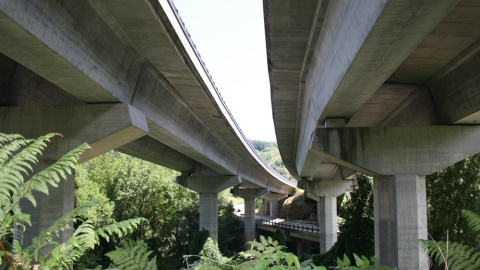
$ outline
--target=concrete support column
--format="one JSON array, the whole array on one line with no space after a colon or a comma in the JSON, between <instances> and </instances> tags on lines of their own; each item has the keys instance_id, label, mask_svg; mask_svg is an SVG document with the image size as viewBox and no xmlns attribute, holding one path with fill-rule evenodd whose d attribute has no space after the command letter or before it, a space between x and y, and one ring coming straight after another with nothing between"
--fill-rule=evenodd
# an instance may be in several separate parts
<instances>
[{"instance_id":1,"label":"concrete support column","mask_svg":"<svg viewBox=\"0 0 480 270\"><path fill-rule=\"evenodd\" d=\"M245 240L246 242L255 240L256 233L255 224L255 198L247 198L249 199L244 199L244 209L245 213L244 218L244 222Z\"/></svg>"},{"instance_id":2,"label":"concrete support column","mask_svg":"<svg viewBox=\"0 0 480 270\"><path fill-rule=\"evenodd\" d=\"M374 177L374 190L375 240L375 252L379 257L379 263L383 265L387 265L401 269L428 269L428 258L418 244L417 239L427 239L427 217L425 176L420 176L413 174L407 174L401 175L397 174L392 176L380 176Z\"/></svg>"},{"instance_id":3,"label":"concrete support column","mask_svg":"<svg viewBox=\"0 0 480 270\"><path fill-rule=\"evenodd\" d=\"M240 177L236 176L191 176L183 175L176 178L177 183L199 193L200 197L200 219L199 230L205 229L209 231L211 239L218 242L218 193L226 189L241 183Z\"/></svg>"},{"instance_id":4,"label":"concrete support column","mask_svg":"<svg viewBox=\"0 0 480 270\"><path fill-rule=\"evenodd\" d=\"M285 194L280 194L268 193L261 196L261 198L268 200L270 203L270 217L272 218L276 218L279 216L278 209L278 201L287 197L289 195Z\"/></svg>"},{"instance_id":5,"label":"concrete support column","mask_svg":"<svg viewBox=\"0 0 480 270\"><path fill-rule=\"evenodd\" d=\"M349 190L352 182L349 180L304 180L299 182L298 187L306 190L305 195L310 198L317 201L317 213L318 223L321 229L320 236L320 253L322 254L327 252L337 241L337 206L336 201L337 197Z\"/></svg>"},{"instance_id":6,"label":"concrete support column","mask_svg":"<svg viewBox=\"0 0 480 270\"><path fill-rule=\"evenodd\" d=\"M199 193L200 203L200 207L199 228L200 230L205 229L209 231L210 235L213 240L218 241L218 193Z\"/></svg>"},{"instance_id":7,"label":"concrete support column","mask_svg":"<svg viewBox=\"0 0 480 270\"><path fill-rule=\"evenodd\" d=\"M330 197L319 197L317 204L318 222L321 229L320 238L320 252L321 254L325 253L336 243L337 239L337 202L336 197L328 196Z\"/></svg>"},{"instance_id":8,"label":"concrete support column","mask_svg":"<svg viewBox=\"0 0 480 270\"><path fill-rule=\"evenodd\" d=\"M270 201L270 217L275 218L277 218L279 216L278 211L278 201Z\"/></svg>"},{"instance_id":9,"label":"concrete support column","mask_svg":"<svg viewBox=\"0 0 480 270\"><path fill-rule=\"evenodd\" d=\"M256 233L255 218L255 199L260 196L266 193L268 191L262 188L258 189L240 189L235 192L235 195L244 198L244 209L245 211L244 222L245 238L246 242L255 240Z\"/></svg>"},{"instance_id":10,"label":"concrete support column","mask_svg":"<svg viewBox=\"0 0 480 270\"><path fill-rule=\"evenodd\" d=\"M67 175L66 181L62 180L58 183L58 187L49 186L49 195L37 192L34 193L37 204L35 208L31 202L25 199L21 200L20 204L24 213L30 214L31 218L32 226L27 228L23 237L23 246L26 247L32 244L33 238L37 237L41 232L53 224L53 222L74 209L74 198L75 182L74 175ZM54 240L63 243L67 242L73 233L73 222L71 222L69 229L59 232L59 238L54 238ZM34 172L37 173L45 169L56 162L56 160L50 160L40 159L38 164L34 167Z\"/></svg>"},{"instance_id":11,"label":"concrete support column","mask_svg":"<svg viewBox=\"0 0 480 270\"><path fill-rule=\"evenodd\" d=\"M25 138L37 138L48 133L54 132L62 134L63 138L53 138L42 155L38 165L34 168L36 173L46 168L68 152L85 141L92 147L80 156L81 163L137 139L147 134L149 130L146 117L139 111L130 105L122 104L96 104L94 105L48 106L5 107L1 109L1 114L10 116L0 119L1 132L22 134ZM20 202L24 212L30 214L33 226L27 230L24 236L24 246L30 245L34 237L38 236L39 232L49 227L57 219L74 209L74 176L68 176L68 181L62 180L57 187L50 187L48 195L37 193L35 197L37 201L36 209L27 200ZM61 232L59 241L66 242L72 235L72 229Z\"/></svg>"}]
</instances>

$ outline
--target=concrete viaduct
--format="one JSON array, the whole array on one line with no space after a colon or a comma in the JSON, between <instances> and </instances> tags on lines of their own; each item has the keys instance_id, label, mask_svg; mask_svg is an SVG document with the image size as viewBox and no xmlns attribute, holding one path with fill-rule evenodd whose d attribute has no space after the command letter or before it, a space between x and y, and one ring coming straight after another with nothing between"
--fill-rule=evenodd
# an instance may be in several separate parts
<instances>
[{"instance_id":1,"label":"concrete viaduct","mask_svg":"<svg viewBox=\"0 0 480 270\"><path fill-rule=\"evenodd\" d=\"M417 238L426 238L426 232L419 223L426 227L425 176L480 151L480 72L480 3L472 0L320 0L264 0L266 34L274 120L278 143L284 163L310 197L318 201L322 251L326 251L336 241L335 198L349 187L351 174L362 172L374 177L376 251L381 263L403 269L427 268L427 258L417 245ZM246 199L246 233L248 241L254 237L254 198L261 196L276 201L294 192L294 185L274 173L252 149L225 105L172 3L167 0L87 0L83 1L39 0L5 0L0 3L0 131L34 137L50 132L61 132L65 138L54 141L40 164L45 167L66 151L85 141L93 147L81 157L83 162L113 149L183 172L177 182L200 193L201 206L200 223L216 238L217 216L217 192L236 185L238 194ZM74 181L67 181L49 197L39 197L39 207L30 210L35 229L42 230L53 219L72 209ZM33 232L24 238L29 241L39 232Z\"/></svg>"},{"instance_id":2,"label":"concrete viaduct","mask_svg":"<svg viewBox=\"0 0 480 270\"><path fill-rule=\"evenodd\" d=\"M291 174L299 180L299 186L318 202L318 207L322 214L321 226L326 230L321 247L326 251L336 241L335 224L336 211L334 198L348 186L348 180L354 172L361 172L374 177L375 224L375 250L382 264L403 269L428 269L428 259L417 243L418 238L427 238L427 222L425 176L470 156L480 151L480 12L480 1L466 0L307 0L303 1L283 0L264 0L265 24L274 120L278 143L283 160Z\"/></svg>"},{"instance_id":3,"label":"concrete viaduct","mask_svg":"<svg viewBox=\"0 0 480 270\"><path fill-rule=\"evenodd\" d=\"M0 132L21 134L31 139L47 133L56 132L63 134L63 138L54 141L42 158L41 166L46 166L68 151L83 142L88 142L92 149L82 154L81 163L113 149L183 172L176 182L200 193L200 227L209 230L213 239L217 240L217 192L235 186L246 203L246 240L253 240L255 236L254 201L257 196L285 196L294 192L295 184L280 176L263 161L247 141L222 99L172 3L166 0L137 0L125 1L97 0L74 1L24 0L0 0ZM32 215L33 231L24 236L27 243L54 220L73 209L74 182L71 178L48 196L41 196L35 209L27 203L24 207ZM68 239L69 233L64 233L63 240Z\"/></svg>"}]
</instances>

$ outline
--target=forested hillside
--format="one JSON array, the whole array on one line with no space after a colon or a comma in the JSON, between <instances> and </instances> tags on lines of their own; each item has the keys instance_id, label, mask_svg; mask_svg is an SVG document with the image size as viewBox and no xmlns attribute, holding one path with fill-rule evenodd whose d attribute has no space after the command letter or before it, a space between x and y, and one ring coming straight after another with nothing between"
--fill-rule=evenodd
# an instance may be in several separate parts
<instances>
[{"instance_id":1,"label":"forested hillside","mask_svg":"<svg viewBox=\"0 0 480 270\"><path fill-rule=\"evenodd\" d=\"M281 175L290 180L296 181L289 173L284 164L280 155L277 143L273 142L267 142L263 141L253 140L251 143L254 147L259 153L262 158L275 170L281 174Z\"/></svg>"}]
</instances>

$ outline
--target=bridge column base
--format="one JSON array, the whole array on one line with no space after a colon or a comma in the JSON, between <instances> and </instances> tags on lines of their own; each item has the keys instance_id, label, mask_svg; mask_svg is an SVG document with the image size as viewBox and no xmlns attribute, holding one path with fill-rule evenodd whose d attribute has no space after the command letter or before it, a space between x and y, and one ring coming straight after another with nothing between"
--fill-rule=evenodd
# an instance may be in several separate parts
<instances>
[{"instance_id":1,"label":"bridge column base","mask_svg":"<svg viewBox=\"0 0 480 270\"><path fill-rule=\"evenodd\" d=\"M236 176L191 176L183 175L176 178L177 183L199 193L200 197L200 219L199 230L205 229L209 231L211 239L218 242L218 193L226 189L241 183L240 177Z\"/></svg>"},{"instance_id":2,"label":"bridge column base","mask_svg":"<svg viewBox=\"0 0 480 270\"><path fill-rule=\"evenodd\" d=\"M402 269L428 269L428 258L417 242L418 239L427 239L427 217L425 176L420 176L412 174L407 174L403 175L383 176L374 177L374 188L375 252L379 257L379 264L386 265Z\"/></svg>"}]
</instances>

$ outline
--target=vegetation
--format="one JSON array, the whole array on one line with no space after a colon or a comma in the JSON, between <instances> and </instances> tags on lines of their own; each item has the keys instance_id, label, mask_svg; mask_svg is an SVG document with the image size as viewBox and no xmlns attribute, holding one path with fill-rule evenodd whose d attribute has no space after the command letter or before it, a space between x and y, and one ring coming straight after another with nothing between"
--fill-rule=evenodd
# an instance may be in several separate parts
<instances>
[{"instance_id":1,"label":"vegetation","mask_svg":"<svg viewBox=\"0 0 480 270\"><path fill-rule=\"evenodd\" d=\"M143 215L149 223L143 223L134 233L132 237L142 239L153 252L151 256L156 256L158 267L162 269L176 269L181 268L184 254L198 254L208 236L200 238L204 241L193 242L199 226L199 201L198 194L174 183L178 172L117 152L112 151L79 166L76 177L77 185L76 195L77 203L97 198L101 201L101 206L93 210L90 217L100 224L114 220L122 220ZM228 191L219 194L219 247L222 252L230 256L244 248L243 233L243 220L233 214L234 210L227 197ZM80 267L92 268L95 264L100 264L107 268L111 261L103 255L115 249L115 244L103 243L91 252L82 258Z\"/></svg>"},{"instance_id":2,"label":"vegetation","mask_svg":"<svg viewBox=\"0 0 480 270\"><path fill-rule=\"evenodd\" d=\"M204 252L201 257L200 263L191 266L196 270L225 269L248 270L252 269L259 270L275 269L276 270L286 269L305 270L326 270L327 268L323 266L317 266L313 263L307 262L300 263L297 256L291 253L284 251L285 247L281 245L270 237L266 238L260 235L260 242L248 242L252 246L252 250L242 252L235 256L230 258L225 258L218 254L218 248L215 247L215 242L211 242L207 241L203 249L209 252ZM369 259L364 256L359 256L353 254L355 265L352 264L348 256L344 255L342 259L337 258L337 264L334 269L386 269L392 269L386 266L375 265L376 257Z\"/></svg>"},{"instance_id":3,"label":"vegetation","mask_svg":"<svg viewBox=\"0 0 480 270\"><path fill-rule=\"evenodd\" d=\"M36 200L34 196L34 191L48 194L49 185L56 187L60 181L66 179L67 174L72 174L80 155L88 146L83 144L61 157L57 162L43 170L30 176L42 153L46 148L51 139L59 134L48 134L37 139L26 139L19 135L8 135L0 133L0 239L12 239L12 245L5 248L6 241L0 246L4 252L0 258L2 265L14 269L31 269L35 265L36 269L63 269L70 268L79 257L99 243L100 237L108 242L114 236L120 237L132 232L142 222L143 218L130 219L117 223L109 224L97 229L92 222L83 217L89 210L98 205L98 201L88 202L78 207L71 212L57 220L48 228L33 240L31 245L27 247L22 246L22 236L28 225L31 226L30 215L23 213L20 204L21 199L27 199L36 207ZM78 225L71 238L65 243L58 243L55 239L61 231L67 229L72 221L77 223Z\"/></svg>"},{"instance_id":4,"label":"vegetation","mask_svg":"<svg viewBox=\"0 0 480 270\"><path fill-rule=\"evenodd\" d=\"M428 230L431 238L441 243L451 242L460 244L464 246L478 247L480 242L478 237L471 237L478 234L470 224L466 216L462 213L462 209L468 210L474 213L480 213L480 190L479 186L480 158L480 154L475 155L437 172L426 177L427 192ZM439 263L431 269L446 269L440 260L433 260Z\"/></svg>"},{"instance_id":5,"label":"vegetation","mask_svg":"<svg viewBox=\"0 0 480 270\"><path fill-rule=\"evenodd\" d=\"M276 171L284 177L292 181L296 181L290 174L286 168L283 162L276 142L267 142L254 140L250 142L264 160Z\"/></svg>"},{"instance_id":6,"label":"vegetation","mask_svg":"<svg viewBox=\"0 0 480 270\"><path fill-rule=\"evenodd\" d=\"M354 179L352 186L352 190L339 212L339 216L343 218L344 222L339 226L340 232L338 239L334 246L325 254L312 256L314 263L322 265L334 265L337 263L336 258L346 255L351 261L355 261L354 254L362 254L368 257L374 257L374 231L373 208L373 199L372 180L368 177L361 174L357 174Z\"/></svg>"},{"instance_id":7,"label":"vegetation","mask_svg":"<svg viewBox=\"0 0 480 270\"><path fill-rule=\"evenodd\" d=\"M460 269L467 270L480 269L480 251L477 245L473 247L457 242L451 242L447 240L447 241L419 240L420 244L439 265L444 263L448 266L445 269L455 270ZM468 210L462 210L462 213L470 228L475 233L469 236L478 240L480 233L480 216Z\"/></svg>"},{"instance_id":8,"label":"vegetation","mask_svg":"<svg viewBox=\"0 0 480 270\"><path fill-rule=\"evenodd\" d=\"M283 230L279 228L277 228L273 236L273 240L278 242L280 244L278 245L284 246L286 245L286 241L287 239L285 234Z\"/></svg>"}]
</instances>

